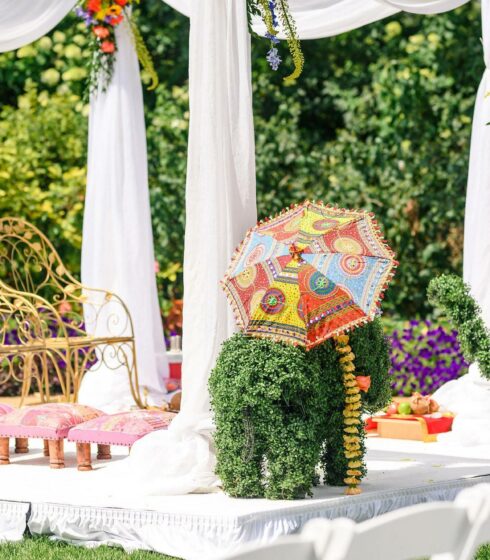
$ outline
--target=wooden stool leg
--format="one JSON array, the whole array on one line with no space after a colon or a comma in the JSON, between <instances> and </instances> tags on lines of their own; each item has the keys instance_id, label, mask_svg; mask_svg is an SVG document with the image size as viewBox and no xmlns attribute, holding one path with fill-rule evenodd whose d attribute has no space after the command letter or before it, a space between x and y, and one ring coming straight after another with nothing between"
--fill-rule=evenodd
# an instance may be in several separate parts
<instances>
[{"instance_id":1,"label":"wooden stool leg","mask_svg":"<svg viewBox=\"0 0 490 560\"><path fill-rule=\"evenodd\" d=\"M49 447L50 467L54 469L59 469L64 468L64 443L62 439L58 440L49 440Z\"/></svg>"},{"instance_id":2,"label":"wooden stool leg","mask_svg":"<svg viewBox=\"0 0 490 560\"><path fill-rule=\"evenodd\" d=\"M88 471L92 470L91 459L91 447L89 443L77 443L76 448L77 446L77 467L79 471Z\"/></svg>"},{"instance_id":3,"label":"wooden stool leg","mask_svg":"<svg viewBox=\"0 0 490 560\"><path fill-rule=\"evenodd\" d=\"M45 457L49 457L49 440L43 440L44 447L43 452L43 453Z\"/></svg>"},{"instance_id":4,"label":"wooden stool leg","mask_svg":"<svg viewBox=\"0 0 490 560\"><path fill-rule=\"evenodd\" d=\"M28 440L27 438L15 438L15 453L18 454L29 453Z\"/></svg>"},{"instance_id":5,"label":"wooden stool leg","mask_svg":"<svg viewBox=\"0 0 490 560\"><path fill-rule=\"evenodd\" d=\"M97 459L102 460L109 460L112 458L111 455L110 445L98 444L97 449Z\"/></svg>"},{"instance_id":6,"label":"wooden stool leg","mask_svg":"<svg viewBox=\"0 0 490 560\"><path fill-rule=\"evenodd\" d=\"M0 465L7 465L10 463L9 456L9 438L2 437L1 439L0 437Z\"/></svg>"}]
</instances>

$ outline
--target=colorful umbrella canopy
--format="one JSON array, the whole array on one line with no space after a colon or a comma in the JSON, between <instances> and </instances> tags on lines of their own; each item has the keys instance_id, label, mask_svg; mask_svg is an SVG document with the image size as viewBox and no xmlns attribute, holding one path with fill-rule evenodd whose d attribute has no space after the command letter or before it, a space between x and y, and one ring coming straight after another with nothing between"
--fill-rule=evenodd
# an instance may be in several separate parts
<instances>
[{"instance_id":1,"label":"colorful umbrella canopy","mask_svg":"<svg viewBox=\"0 0 490 560\"><path fill-rule=\"evenodd\" d=\"M301 345L309 349L327 339L373 319L378 312L379 303L397 264L392 251L385 242L373 215L364 211L343 209L306 201L249 230L243 242L238 248L222 283L228 298L235 312L237 323L245 334Z\"/></svg>"}]
</instances>

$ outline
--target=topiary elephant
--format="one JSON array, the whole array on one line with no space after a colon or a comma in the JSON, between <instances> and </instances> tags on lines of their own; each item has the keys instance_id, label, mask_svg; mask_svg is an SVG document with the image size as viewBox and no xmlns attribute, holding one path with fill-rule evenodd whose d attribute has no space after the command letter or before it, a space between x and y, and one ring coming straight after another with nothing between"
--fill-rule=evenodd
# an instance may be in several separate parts
<instances>
[{"instance_id":1,"label":"topiary elephant","mask_svg":"<svg viewBox=\"0 0 490 560\"><path fill-rule=\"evenodd\" d=\"M209 383L216 427L217 473L227 494L238 497L265 497L273 499L288 499L301 498L310 493L314 483L316 466L321 463L325 472L325 483L343 485L348 467L344 453L344 421L345 393L338 353L331 339L311 351L265 339L250 338L238 333L224 343ZM362 411L373 412L386 405L391 397L388 372L389 368L388 344L383 334L379 319L357 329L350 335L350 345L354 353L357 373L371 376L371 388L362 397ZM364 465L361 459L359 469L364 474Z\"/></svg>"}]
</instances>

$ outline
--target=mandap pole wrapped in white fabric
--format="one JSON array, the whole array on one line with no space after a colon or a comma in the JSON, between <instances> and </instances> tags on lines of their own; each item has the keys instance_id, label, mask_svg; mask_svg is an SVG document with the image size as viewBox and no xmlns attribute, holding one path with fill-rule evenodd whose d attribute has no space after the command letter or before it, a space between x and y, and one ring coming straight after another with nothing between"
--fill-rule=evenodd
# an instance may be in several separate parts
<instances>
[{"instance_id":1,"label":"mandap pole wrapped in white fabric","mask_svg":"<svg viewBox=\"0 0 490 560\"><path fill-rule=\"evenodd\" d=\"M477 95L473 120L465 218L464 259L464 277L481 308L484 321L490 328L490 140L490 0L482 0L482 30L485 70ZM472 446L482 445L490 449L490 382L481 376L477 364L473 363L468 374L444 385L434 395L435 399L457 414L453 424L452 432L442 435L439 439L453 443Z\"/></svg>"},{"instance_id":2,"label":"mandap pole wrapped in white fabric","mask_svg":"<svg viewBox=\"0 0 490 560\"><path fill-rule=\"evenodd\" d=\"M180 494L200 490L208 490L217 485L212 437L213 426L209 400L208 379L223 341L235 332L235 321L219 284L235 248L249 227L256 222L255 177L255 153L252 108L250 38L247 27L245 2L233 0L200 0L191 4L190 57L189 83L190 87L190 114L189 149L186 194L186 221L184 275L183 399L181 412L166 432L161 431L148 435L133 446L129 461L131 471L138 473L139 489L149 494Z\"/></svg>"},{"instance_id":3,"label":"mandap pole wrapped in white fabric","mask_svg":"<svg viewBox=\"0 0 490 560\"><path fill-rule=\"evenodd\" d=\"M485 70L478 90L473 121L465 217L464 260L464 278L470 285L473 293L482 308L484 321L490 327L490 175L490 0L482 0L482 39L484 54Z\"/></svg>"},{"instance_id":4,"label":"mandap pole wrapped in white fabric","mask_svg":"<svg viewBox=\"0 0 490 560\"><path fill-rule=\"evenodd\" d=\"M109 290L121 296L129 307L134 322L140 383L149 389L154 401L160 404L165 392L163 379L168 373L168 369L156 288L147 171L146 142L142 94L137 57L127 26L117 29L118 49L113 80L105 94L100 93L91 99L87 190L85 207L82 258L82 278L85 284ZM57 25L76 3L76 0L0 0L0 52L16 49L37 39ZM99 370L85 376L80 394L80 400L109 411L134 405L126 373ZM121 326L123 318L116 313L105 322L98 320L96 335L110 334L117 321Z\"/></svg>"},{"instance_id":5,"label":"mandap pole wrapped in white fabric","mask_svg":"<svg viewBox=\"0 0 490 560\"><path fill-rule=\"evenodd\" d=\"M164 379L168 374L167 358L157 294L148 185L146 139L142 90L138 61L128 23L125 19L116 31L118 48L113 77L105 93L99 91L91 97L89 125L88 170L83 233L82 260L82 282L87 286L107 289L121 297L128 307L134 324L139 380L140 387L146 387L149 392L148 401L161 405L165 391ZM116 359L112 365L109 354L103 367L97 364L83 378L79 401L109 412L128 408L134 404L130 391L126 368L110 369L120 362ZM97 336L128 334L120 308L113 307L114 316L102 316L97 319L96 332L92 332L94 323L87 318L87 329Z\"/></svg>"}]
</instances>

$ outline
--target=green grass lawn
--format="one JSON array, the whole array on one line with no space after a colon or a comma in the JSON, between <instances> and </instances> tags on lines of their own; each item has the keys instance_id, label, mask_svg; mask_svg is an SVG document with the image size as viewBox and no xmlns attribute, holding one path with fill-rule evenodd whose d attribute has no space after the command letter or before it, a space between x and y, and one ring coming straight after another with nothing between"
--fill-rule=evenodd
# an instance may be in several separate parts
<instances>
[{"instance_id":1,"label":"green grass lawn","mask_svg":"<svg viewBox=\"0 0 490 560\"><path fill-rule=\"evenodd\" d=\"M95 549L91 549L70 545L63 542L55 541L51 541L46 537L34 537L25 539L21 542L0 545L0 560L7 560L116 560L122 560L128 558L132 560L177 560L167 556L151 552L137 551L129 555L125 553L122 549L111 547L100 547ZM490 560L490 545L486 545L480 549L475 560Z\"/></svg>"},{"instance_id":2,"label":"green grass lawn","mask_svg":"<svg viewBox=\"0 0 490 560\"><path fill-rule=\"evenodd\" d=\"M90 549L72 545L58 541L52 541L47 537L29 537L20 542L14 543L8 543L0 545L0 560L121 560L125 559L136 560L177 560L167 556L152 552L140 551L136 551L131 554L127 554L121 548L103 546L98 548Z\"/></svg>"}]
</instances>

